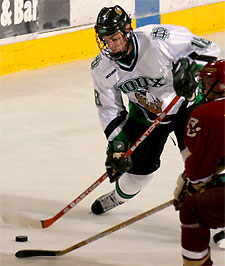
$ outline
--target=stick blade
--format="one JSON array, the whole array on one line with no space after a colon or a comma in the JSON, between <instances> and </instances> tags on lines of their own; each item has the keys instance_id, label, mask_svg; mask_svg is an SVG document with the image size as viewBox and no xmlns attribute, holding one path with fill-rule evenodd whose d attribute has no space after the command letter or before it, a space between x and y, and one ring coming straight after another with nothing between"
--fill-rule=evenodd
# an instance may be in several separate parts
<instances>
[{"instance_id":1,"label":"stick blade","mask_svg":"<svg viewBox=\"0 0 225 266\"><path fill-rule=\"evenodd\" d=\"M46 228L52 225L58 218L55 219L55 217L52 218L44 220L39 221L41 222L41 226L42 228Z\"/></svg>"},{"instance_id":2,"label":"stick blade","mask_svg":"<svg viewBox=\"0 0 225 266\"><path fill-rule=\"evenodd\" d=\"M20 250L15 253L15 256L18 258L37 257L35 256L57 256L57 254L61 251L47 250L33 250L29 249L31 250Z\"/></svg>"}]
</instances>

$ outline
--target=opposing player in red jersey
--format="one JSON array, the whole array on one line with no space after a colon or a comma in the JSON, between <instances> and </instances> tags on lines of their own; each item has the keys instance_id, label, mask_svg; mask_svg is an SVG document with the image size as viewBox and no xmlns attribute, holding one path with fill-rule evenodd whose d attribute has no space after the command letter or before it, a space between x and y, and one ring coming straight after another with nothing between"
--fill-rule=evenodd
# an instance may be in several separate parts
<instances>
[{"instance_id":1,"label":"opposing player in red jersey","mask_svg":"<svg viewBox=\"0 0 225 266\"><path fill-rule=\"evenodd\" d=\"M211 259L209 243L210 241L210 228L214 229L225 227L225 205L224 201L225 195L225 173L224 169L225 143L225 68L225 60L219 60L207 63L200 72L199 76L203 86L206 102L194 110L188 118L185 129L185 145L187 150L185 164L185 171L178 177L177 186L174 192L175 200L174 202L175 208L180 210L181 234L181 238L183 265L204 266L214 265Z\"/></svg>"}]
</instances>

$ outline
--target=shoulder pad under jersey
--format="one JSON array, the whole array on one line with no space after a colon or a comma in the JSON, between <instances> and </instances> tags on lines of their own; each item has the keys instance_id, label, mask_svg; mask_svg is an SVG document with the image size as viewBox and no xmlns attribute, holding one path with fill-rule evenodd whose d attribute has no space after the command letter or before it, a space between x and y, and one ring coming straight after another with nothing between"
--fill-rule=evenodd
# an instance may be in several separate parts
<instances>
[{"instance_id":1,"label":"shoulder pad under jersey","mask_svg":"<svg viewBox=\"0 0 225 266\"><path fill-rule=\"evenodd\" d=\"M98 57L97 55L93 61L92 60L91 66L91 70L93 70L97 67L98 67L102 59L102 57L101 52L99 55L98 53Z\"/></svg>"}]
</instances>

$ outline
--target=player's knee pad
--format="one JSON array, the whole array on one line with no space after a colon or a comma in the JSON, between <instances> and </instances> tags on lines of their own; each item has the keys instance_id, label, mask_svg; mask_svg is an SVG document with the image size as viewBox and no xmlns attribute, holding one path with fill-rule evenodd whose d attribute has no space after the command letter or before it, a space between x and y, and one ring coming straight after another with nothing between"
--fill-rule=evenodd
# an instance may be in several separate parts
<instances>
[{"instance_id":1,"label":"player's knee pad","mask_svg":"<svg viewBox=\"0 0 225 266\"><path fill-rule=\"evenodd\" d=\"M116 183L116 197L120 200L125 202L126 201L132 198L136 195L149 183L153 176L153 174L145 175L137 175L126 173L122 175Z\"/></svg>"}]
</instances>

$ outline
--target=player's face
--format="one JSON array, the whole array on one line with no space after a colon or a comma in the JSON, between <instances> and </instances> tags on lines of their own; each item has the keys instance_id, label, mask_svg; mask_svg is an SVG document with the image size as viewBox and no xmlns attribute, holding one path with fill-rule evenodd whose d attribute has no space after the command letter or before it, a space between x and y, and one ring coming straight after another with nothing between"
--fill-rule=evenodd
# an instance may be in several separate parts
<instances>
[{"instance_id":1,"label":"player's face","mask_svg":"<svg viewBox=\"0 0 225 266\"><path fill-rule=\"evenodd\" d=\"M209 81L205 79L201 81L203 82L202 83L204 90L204 94L206 95L210 89L212 85L213 84ZM210 99L210 94L206 97L209 99Z\"/></svg>"},{"instance_id":2,"label":"player's face","mask_svg":"<svg viewBox=\"0 0 225 266\"><path fill-rule=\"evenodd\" d=\"M115 53L123 52L126 48L127 43L127 39L122 32L117 32L114 34L109 36L105 36L103 39L104 41L112 52L112 53L117 54Z\"/></svg>"},{"instance_id":3,"label":"player's face","mask_svg":"<svg viewBox=\"0 0 225 266\"><path fill-rule=\"evenodd\" d=\"M205 79L201 81L203 82L202 83L204 88L204 92L205 96L207 94L209 90L211 90L209 94L208 93L207 97L209 100L213 100L213 99L217 98L216 95L216 91L217 91L219 86L221 86L221 83L216 83L218 84L214 85L214 79L213 81L209 79ZM212 90L211 89L212 86L214 86Z\"/></svg>"},{"instance_id":4,"label":"player's face","mask_svg":"<svg viewBox=\"0 0 225 266\"><path fill-rule=\"evenodd\" d=\"M203 81L203 85L205 94L208 92L212 85L211 82Z\"/></svg>"}]
</instances>

